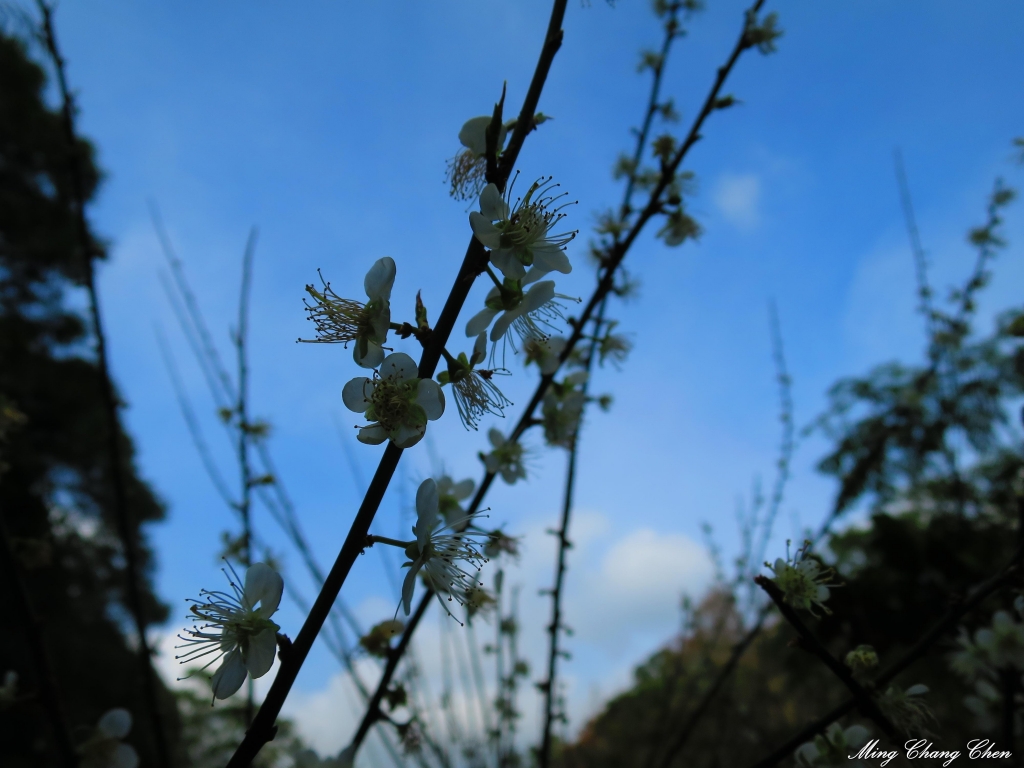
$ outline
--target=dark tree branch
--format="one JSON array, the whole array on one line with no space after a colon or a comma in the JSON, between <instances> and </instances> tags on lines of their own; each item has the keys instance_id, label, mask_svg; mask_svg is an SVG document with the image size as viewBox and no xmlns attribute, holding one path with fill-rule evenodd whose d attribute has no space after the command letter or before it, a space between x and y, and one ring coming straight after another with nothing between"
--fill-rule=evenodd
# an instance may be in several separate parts
<instances>
[{"instance_id":1,"label":"dark tree branch","mask_svg":"<svg viewBox=\"0 0 1024 768\"><path fill-rule=\"evenodd\" d=\"M784 594L775 582L765 576L758 576L754 580L770 597L782 615L798 633L800 647L817 657L852 693L862 713L876 723L891 740L897 738L897 731L881 710L871 694L854 679L850 670L833 656L818 640L802 620L792 606L786 603Z\"/></svg>"},{"instance_id":2,"label":"dark tree branch","mask_svg":"<svg viewBox=\"0 0 1024 768\"><path fill-rule=\"evenodd\" d=\"M345 581L353 563L363 548L369 528L404 450L389 442L341 550L288 654L282 661L277 676L243 740L228 763L228 768L242 768L248 766L261 749L276 733L276 719L306 657ZM487 263L487 255L481 243L473 236L451 291L421 356L418 373L420 378L431 378L474 280ZM521 114L532 117L553 59L561 44L561 27L567 0L555 0L547 35ZM502 190L533 122L520 119L502 159L496 184Z\"/></svg>"},{"instance_id":3,"label":"dark tree branch","mask_svg":"<svg viewBox=\"0 0 1024 768\"><path fill-rule=\"evenodd\" d=\"M614 287L614 278L619 266L647 222L661 210L661 198L689 151L700 137L700 131L708 116L714 111L719 92L742 53L747 49L747 25L725 63L718 69L715 80L681 147L671 161L664 166L660 177L645 206L625 238L610 246L598 284L580 316L573 324L573 331L558 361L558 367L554 373L543 375L524 411L509 436L510 441L518 440L527 429L535 424L533 415L558 371L584 336L584 330L597 309ZM479 510L496 476L486 471L468 508L469 515ZM364 726L376 716L369 709L352 744L357 747L362 742ZM378 685L378 692L382 693L390 683L394 670L390 664ZM396 653L400 656L407 644L406 640L415 630L415 624L409 623ZM434 594L429 591L421 597L416 613L424 612ZM760 10L765 0L756 0L745 16L745 20ZM520 120L516 133L524 126ZM509 156L507 149L502 162Z\"/></svg>"}]
</instances>

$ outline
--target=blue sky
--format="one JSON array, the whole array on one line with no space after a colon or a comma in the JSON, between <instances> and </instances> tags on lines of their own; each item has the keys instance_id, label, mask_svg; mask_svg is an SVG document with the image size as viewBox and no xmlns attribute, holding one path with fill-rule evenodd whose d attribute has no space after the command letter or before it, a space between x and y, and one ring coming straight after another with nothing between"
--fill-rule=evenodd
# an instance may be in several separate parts
<instances>
[{"instance_id":1,"label":"blue sky","mask_svg":"<svg viewBox=\"0 0 1024 768\"><path fill-rule=\"evenodd\" d=\"M979 222L994 176L1020 183L1009 141L1024 132L1024 48L1018 44L1024 9L1019 3L864 2L770 3L786 33L775 56L745 55L726 88L744 103L713 116L688 161L699 182L690 209L706 229L700 241L675 250L642 236L628 262L642 284L639 299L613 309L636 349L622 370L600 370L594 388L616 395L613 411L591 416L583 441L576 548L570 561L571 709L575 724L628 678L629 669L675 630L680 592L700 592L710 568L700 546L700 523L710 520L727 555L735 552L734 510L757 474L769 483L780 437L766 303L777 302L800 426L820 412L830 383L890 358L920 359L922 322L914 315L914 275L893 172L893 149L902 148L934 284L941 289L965 276L973 258L963 234ZM111 241L111 259L99 276L114 365L143 472L168 505L168 521L150 531L159 559L158 590L173 606L217 582L218 531L232 524L193 451L155 344L154 323L171 337L184 378L227 474L232 467L203 386L159 287L160 254L146 205L156 201L224 355L235 314L240 258L250 225L260 226L253 289L253 410L274 424L272 449L322 561L332 560L361 496L333 422L357 423L340 403L340 387L359 372L344 349L293 343L312 332L302 313L303 287L321 267L339 293L359 298L364 271L381 255L394 256L399 268L392 303L396 317L409 316L417 289L436 318L470 236L465 204L448 199L442 177L464 119L488 112L506 80L513 112L525 92L547 21L546 2L474 0L410 3L145 3L64 0L56 19L81 109L80 130L95 141L108 178L90 214L96 230ZM576 270L559 282L559 292L587 296L594 281L584 253L593 214L621 199L609 169L640 118L648 81L636 72L639 48L657 45L661 34L645 2L569 4L565 35L539 108L555 118L530 137L518 165L526 178L552 174L579 203L568 220L582 235L568 250ZM552 578L550 527L559 504L564 457L536 439L531 482L491 493L492 519L527 537L516 581L523 585L524 647L538 670L547 608L535 592ZM671 55L665 86L688 125L738 32L743 4L712 1ZM293 710L319 748L334 749L344 739L330 705L339 689L334 661L318 646L299 680ZM780 552L795 520L813 526L828 508L834 487L812 469L827 445L812 436L801 441L772 553ZM479 477L485 433L465 433L452 409L429 432L434 453L456 477ZM389 616L396 604L379 556L369 552L357 565L342 595L368 623ZM396 533L418 480L431 474L431 450L425 441L404 456L400 483L389 492L375 529ZM982 303L983 323L1018 299L1024 268L1012 247L998 262L995 282ZM358 445L346 434L362 475L368 478L382 449ZM509 398L524 403L533 382L514 365ZM310 591L297 558L285 549L288 576ZM289 605L280 614L285 632L296 633L302 616ZM1012 244L1023 235L1019 211L1011 209L1006 228ZM431 620L420 651L428 659L440 634ZM479 307L487 287L475 287L460 325ZM256 526L274 540L274 525L259 511Z\"/></svg>"}]
</instances>

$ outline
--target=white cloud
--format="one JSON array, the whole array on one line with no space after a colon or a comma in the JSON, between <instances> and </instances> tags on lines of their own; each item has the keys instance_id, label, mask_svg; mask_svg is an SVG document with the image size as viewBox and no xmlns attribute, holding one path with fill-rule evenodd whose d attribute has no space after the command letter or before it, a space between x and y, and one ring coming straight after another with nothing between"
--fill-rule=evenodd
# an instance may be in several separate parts
<instances>
[{"instance_id":1,"label":"white cloud","mask_svg":"<svg viewBox=\"0 0 1024 768\"><path fill-rule=\"evenodd\" d=\"M666 637L678 626L680 599L685 592L694 595L704 590L714 568L704 548L686 536L678 533L659 533L647 527L628 533L608 549L601 560L600 567L578 581L569 604L580 640L602 646L608 650L618 650L630 645L639 636L660 635Z\"/></svg>"},{"instance_id":2,"label":"white cloud","mask_svg":"<svg viewBox=\"0 0 1024 768\"><path fill-rule=\"evenodd\" d=\"M713 201L725 218L731 223L741 229L751 229L761 221L759 208L761 188L759 177L752 174L723 174L718 180L713 196Z\"/></svg>"}]
</instances>

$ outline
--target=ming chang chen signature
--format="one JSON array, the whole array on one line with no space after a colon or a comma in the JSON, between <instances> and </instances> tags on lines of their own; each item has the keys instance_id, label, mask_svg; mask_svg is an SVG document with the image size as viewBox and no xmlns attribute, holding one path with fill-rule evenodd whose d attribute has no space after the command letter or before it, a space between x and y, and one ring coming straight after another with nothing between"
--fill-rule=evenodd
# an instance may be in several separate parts
<instances>
[{"instance_id":1,"label":"ming chang chen signature","mask_svg":"<svg viewBox=\"0 0 1024 768\"><path fill-rule=\"evenodd\" d=\"M968 742L964 751L939 749L926 739L911 739L904 744L905 755L909 759L943 760L942 765L947 767L962 755L966 755L970 759L1007 759L1013 756L1010 750L997 750L995 743L987 739L975 739ZM885 766L899 755L899 750L883 750L878 748L879 740L875 739L867 743L855 755L849 755L849 760L881 760L880 765Z\"/></svg>"}]
</instances>

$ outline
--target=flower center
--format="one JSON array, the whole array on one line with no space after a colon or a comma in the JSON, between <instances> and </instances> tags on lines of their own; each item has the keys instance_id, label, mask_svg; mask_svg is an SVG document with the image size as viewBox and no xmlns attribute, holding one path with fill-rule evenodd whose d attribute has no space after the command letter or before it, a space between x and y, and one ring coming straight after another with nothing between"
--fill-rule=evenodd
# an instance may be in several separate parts
<instances>
[{"instance_id":1,"label":"flower center","mask_svg":"<svg viewBox=\"0 0 1024 768\"><path fill-rule=\"evenodd\" d=\"M408 421L414 404L412 401L415 395L418 379L399 380L390 377L378 379L370 397L371 406L368 410L368 415L374 420L378 422L385 431L391 432Z\"/></svg>"}]
</instances>

